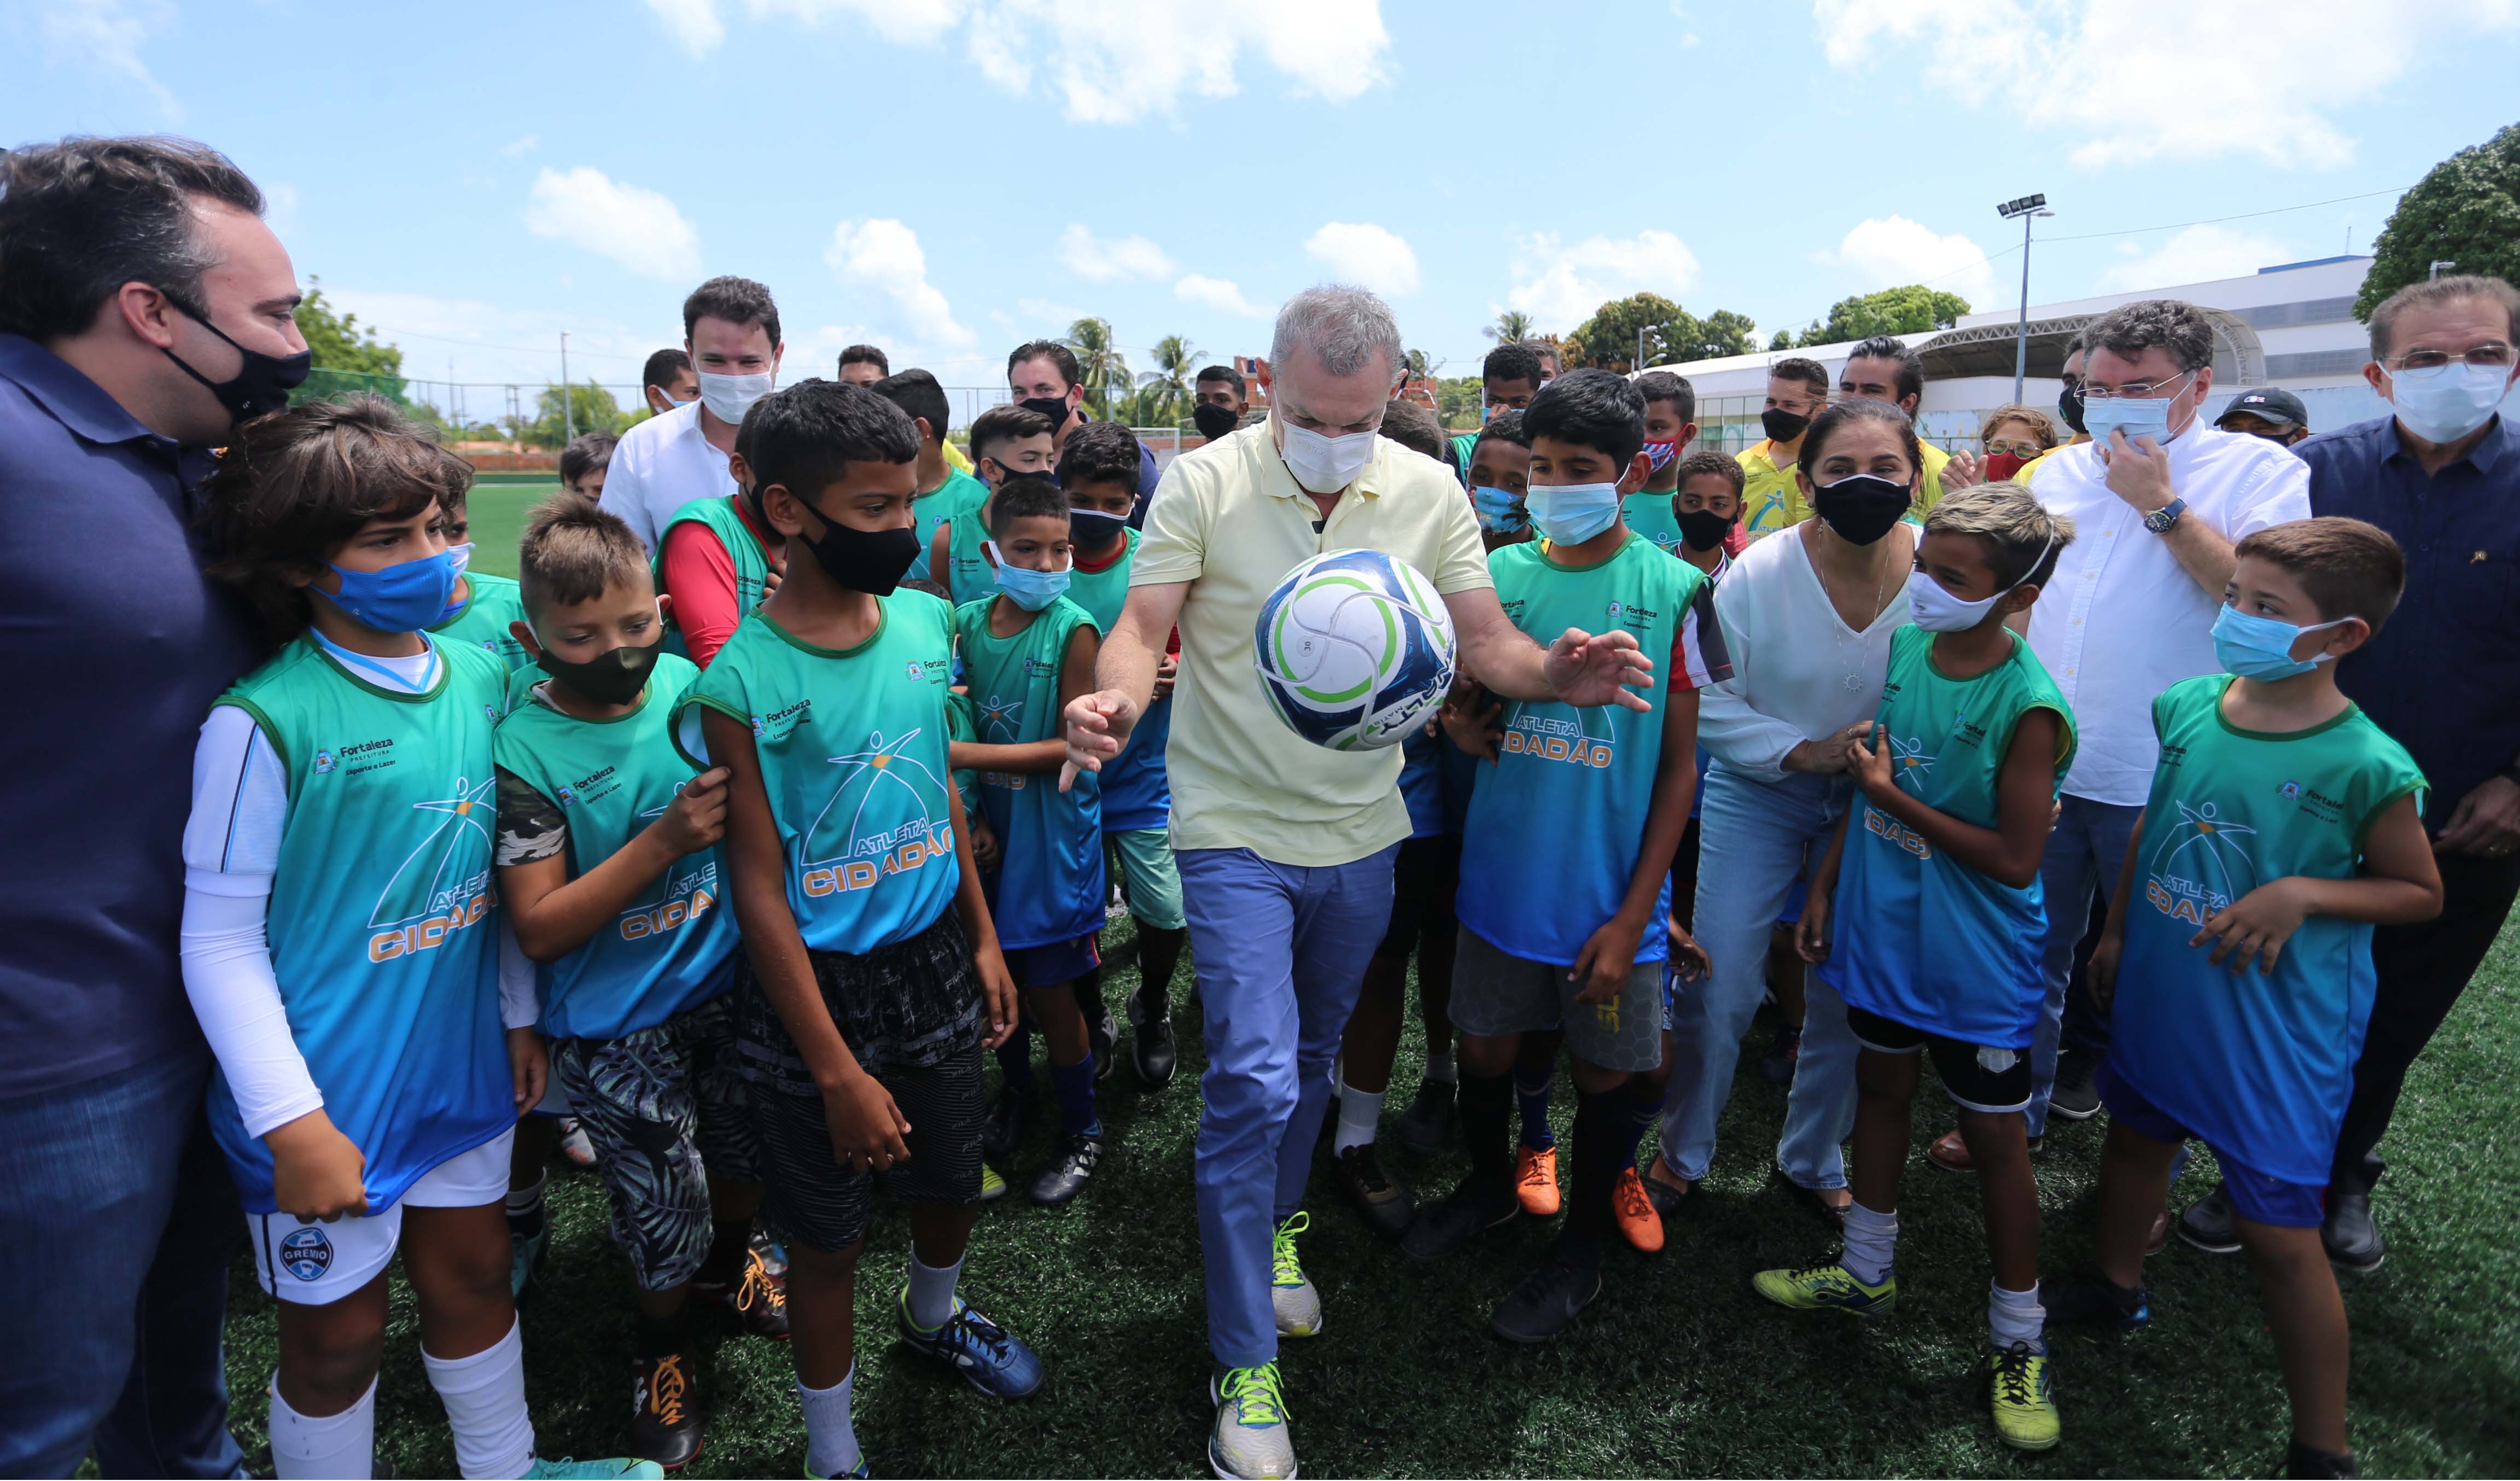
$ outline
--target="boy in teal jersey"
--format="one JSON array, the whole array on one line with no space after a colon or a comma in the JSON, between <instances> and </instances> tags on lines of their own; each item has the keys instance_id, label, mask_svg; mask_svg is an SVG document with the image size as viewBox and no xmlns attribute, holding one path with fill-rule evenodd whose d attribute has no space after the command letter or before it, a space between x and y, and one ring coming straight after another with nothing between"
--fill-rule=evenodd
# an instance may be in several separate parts
<instances>
[{"instance_id":1,"label":"boy in teal jersey","mask_svg":"<svg viewBox=\"0 0 2520 1481\"><path fill-rule=\"evenodd\" d=\"M1853 1194L1839 1262L1758 1273L1753 1288L1786 1308L1884 1314L1895 1304L1896 1205L1923 1052L1930 1052L1976 1165L1994 1272L1989 1307L1993 1414L2001 1439L2020 1449L2047 1450L2059 1442L2038 1281L2039 1208L2023 1116L2031 1097L2029 1049L2044 996L2040 953L2047 922L2038 875L2060 782L2076 748L2069 705L2008 619L2029 610L2075 530L2012 482L1964 489L1929 511L1908 587L1915 620L1893 635L1887 681L1869 746L1858 741L1852 767L1866 805L1849 810L1816 872L1797 925L1800 953L1844 999L1859 1050Z\"/></svg>"},{"instance_id":2,"label":"boy in teal jersey","mask_svg":"<svg viewBox=\"0 0 2520 1481\"><path fill-rule=\"evenodd\" d=\"M1651 371L1638 377L1635 382L1646 401L1645 449L1653 470L1643 488L1626 499L1622 518L1629 526L1667 552L1679 553L1682 532L1676 517L1681 475L1680 464L1699 431L1694 420L1696 397L1693 387L1684 377L1665 371Z\"/></svg>"},{"instance_id":3,"label":"boy in teal jersey","mask_svg":"<svg viewBox=\"0 0 2520 1481\"><path fill-rule=\"evenodd\" d=\"M970 427L969 446L979 479L992 492L1013 476L1055 477L1054 428L1048 418L1017 404L995 406L977 417ZM950 601L956 606L992 597L997 590L992 569L981 550L988 537L988 511L985 498L972 510L959 516L951 515L924 539L930 579L946 588Z\"/></svg>"},{"instance_id":4,"label":"boy in teal jersey","mask_svg":"<svg viewBox=\"0 0 2520 1481\"><path fill-rule=\"evenodd\" d=\"M1518 701L1504 712L1502 732L1448 718L1457 743L1493 764L1479 769L1466 819L1457 913L1462 923L1450 1014L1462 1035L1462 1115L1472 1167L1464 1182L1409 1229L1403 1248L1421 1260L1451 1255L1480 1231L1510 1221L1521 1204L1509 1174L1511 1076L1524 1033L1563 1026L1578 1097L1569 1214L1549 1260L1497 1306L1490 1326L1508 1339L1532 1344L1555 1337L1599 1291L1619 1171L1640 1125L1624 1100L1632 1077L1659 1067L1663 961L1695 945L1668 934L1668 874L1692 797L1698 690L1731 675L1702 575L1624 527L1620 504L1651 471L1642 449L1643 397L1621 376L1582 369L1550 382L1523 416L1532 443L1530 516L1549 544L1508 547L1490 556L1506 615L1528 634L1608 623L1632 632L1651 654L1669 653L1668 679L1630 707L1582 710L1552 702Z\"/></svg>"},{"instance_id":5,"label":"boy in teal jersey","mask_svg":"<svg viewBox=\"0 0 2520 1481\"><path fill-rule=\"evenodd\" d=\"M915 368L875 381L870 388L898 406L913 419L921 439L917 465L916 530L920 543L919 554L905 579L912 582L930 582L930 543L937 527L952 516L977 510L987 497L989 486L948 461L946 439L952 405L931 372Z\"/></svg>"},{"instance_id":6,"label":"boy in teal jersey","mask_svg":"<svg viewBox=\"0 0 2520 1481\"><path fill-rule=\"evenodd\" d=\"M680 1468L700 1451L698 1364L687 1315L693 1293L731 1308L753 1334L786 1337L785 1294L747 1243L762 1192L735 1054L732 985L737 935L719 873L726 774L721 768L695 777L669 735L674 712L700 673L689 660L662 652L663 626L643 548L625 522L588 503L567 498L536 510L520 544L520 587L530 620L517 633L549 680L536 685L497 731L497 879L523 954L537 963L540 1022L554 1071L593 1146L611 1206L614 1239L628 1255L639 1289L634 1358L634 1451L667 1468Z\"/></svg>"},{"instance_id":7,"label":"boy in teal jersey","mask_svg":"<svg viewBox=\"0 0 2520 1481\"><path fill-rule=\"evenodd\" d=\"M1119 863L1125 902L1136 925L1141 984L1125 1007L1133 1030L1132 1062L1143 1086L1158 1090L1171 1081L1179 1060L1170 1012L1169 984L1189 940L1180 880L1169 840L1170 795L1165 754L1170 729L1178 653L1168 651L1159 661L1149 705L1132 731L1128 747L1099 775L1102 831ZM1131 568L1141 536L1126 520L1140 505L1143 472L1137 439L1116 423L1088 423L1071 431L1058 459L1059 483L1068 500L1074 561L1067 597L1085 608L1101 634L1110 632L1125 605ZM1092 1027L1102 1027L1100 982L1080 991ZM1108 1076L1108 1044L1102 1044L1097 1073Z\"/></svg>"},{"instance_id":8,"label":"boy in teal jersey","mask_svg":"<svg viewBox=\"0 0 2520 1481\"><path fill-rule=\"evenodd\" d=\"M428 637L457 582L440 511L465 489L471 471L380 398L359 397L294 407L242 426L205 503L221 575L239 587L287 646L219 700L203 727L186 835L185 985L221 1067L210 1092L209 1120L241 1191L261 1284L281 1303L269 1429L280 1476L366 1475L372 1466L376 1386L387 1313L386 1268L399 1251L418 1299L424 1367L446 1406L459 1469L472 1476L661 1474L643 1462L550 1463L535 1459L501 1207L515 1119L542 1094L547 1068L529 992L503 993L490 881L492 735L503 706L507 669L482 649Z\"/></svg>"},{"instance_id":9,"label":"boy in teal jersey","mask_svg":"<svg viewBox=\"0 0 2520 1481\"><path fill-rule=\"evenodd\" d=\"M2149 1317L2140 1273L2149 1225L2162 1213L2178 1147L2193 1136L2214 1150L2260 1290L2293 1412L2288 1475L2354 1476L2346 1420L2349 1325L2320 1235L2323 1193L2373 1000L2372 926L2426 921L2441 912L2442 884L2420 813L2424 780L2407 753L2337 690L2332 662L2366 643L2392 611L2405 584L2405 558L2388 533L2359 520L2327 516L2270 527L2242 540L2213 639L2226 675L2184 680L2153 701L2161 757L2089 976L2114 1026L2111 1052L2097 1082L2112 1119L2102 1160L2095 1260L2101 1281L2059 1300L2057 1314L2138 1325Z\"/></svg>"},{"instance_id":10,"label":"boy in teal jersey","mask_svg":"<svg viewBox=\"0 0 2520 1481\"><path fill-rule=\"evenodd\" d=\"M910 1208L914 1259L895 1306L903 1341L993 1395L1018 1399L1039 1390L1043 1372L1031 1351L954 1293L982 1192L983 1052L1012 1033L1017 996L998 944L950 768L946 694L952 659L952 611L935 597L895 588L914 557L916 427L891 402L858 386L810 381L767 396L751 410L754 486L768 522L797 554L777 593L730 640L694 694L709 761L730 771L726 857L743 947L737 977L738 1043L768 1184L765 1214L788 1247L790 1323L813 1476L848 1474L862 1463L850 1417L855 1273L878 1174Z\"/></svg>"},{"instance_id":11,"label":"boy in teal jersey","mask_svg":"<svg viewBox=\"0 0 2520 1481\"><path fill-rule=\"evenodd\" d=\"M1002 846L999 868L985 880L1003 954L1049 1050L1050 1077L1060 1107L1060 1141L1053 1161L1030 1185L1035 1202L1064 1205L1084 1189L1107 1147L1096 1105L1093 1047L1071 984L1100 965L1097 938L1103 920L1104 875L1098 786L1088 784L1061 792L1054 783L1066 755L1058 718L1066 701L1091 691L1100 631L1084 608L1065 599L1071 559L1067 499L1048 480L1017 476L1001 485L990 500L994 538L987 548L1000 587L997 597L957 607L953 619L979 738L951 746L953 764L980 770L982 808ZM1028 1036L1020 1029L999 1051L1006 1096L1029 1084Z\"/></svg>"},{"instance_id":12,"label":"boy in teal jersey","mask_svg":"<svg viewBox=\"0 0 2520 1481\"><path fill-rule=\"evenodd\" d=\"M532 662L511 629L523 615L516 579L472 571L468 565L474 547L469 538L469 517L466 495L459 493L451 506L441 511L444 534L457 574L454 592L440 617L427 630L437 639L478 647L498 656L511 672L524 667Z\"/></svg>"}]
</instances>

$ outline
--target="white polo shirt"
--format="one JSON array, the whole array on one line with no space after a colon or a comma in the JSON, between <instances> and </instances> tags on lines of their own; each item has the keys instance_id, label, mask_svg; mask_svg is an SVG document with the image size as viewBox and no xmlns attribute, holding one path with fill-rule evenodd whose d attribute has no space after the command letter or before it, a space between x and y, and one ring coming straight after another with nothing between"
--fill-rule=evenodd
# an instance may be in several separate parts
<instances>
[{"instance_id":1,"label":"white polo shirt","mask_svg":"<svg viewBox=\"0 0 2520 1481\"><path fill-rule=\"evenodd\" d=\"M2117 806L2140 806L2146 802L2158 754L2151 710L2153 698L2180 680L2220 671L2210 635L2224 594L2204 591L2179 562L2164 537L2144 528L2141 515L2106 487L2098 442L2058 449L2046 457L2032 492L2048 510L2074 518L2078 530L2032 611L2028 641L2072 706L2080 746L2062 790L2075 796ZM2197 519L2234 544L2255 530L2310 516L2308 466L2271 440L2210 428L2199 422L2167 444L2174 492L2186 506L2182 519Z\"/></svg>"},{"instance_id":2,"label":"white polo shirt","mask_svg":"<svg viewBox=\"0 0 2520 1481\"><path fill-rule=\"evenodd\" d=\"M652 555L660 533L684 505L697 499L733 494L738 490L729 471L729 458L706 440L698 419L702 404L698 399L671 412L641 422L624 433L611 456L600 507L621 517Z\"/></svg>"}]
</instances>

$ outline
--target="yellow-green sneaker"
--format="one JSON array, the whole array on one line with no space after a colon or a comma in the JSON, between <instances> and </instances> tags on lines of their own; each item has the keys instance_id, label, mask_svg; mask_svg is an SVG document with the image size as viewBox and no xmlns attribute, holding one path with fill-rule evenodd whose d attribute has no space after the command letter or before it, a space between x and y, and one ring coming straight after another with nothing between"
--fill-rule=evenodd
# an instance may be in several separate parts
<instances>
[{"instance_id":1,"label":"yellow-green sneaker","mask_svg":"<svg viewBox=\"0 0 2520 1481\"><path fill-rule=\"evenodd\" d=\"M1319 1335L1324 1324L1319 1292L1303 1272L1294 1238L1309 1228L1309 1214L1299 1210L1278 1227L1273 1234L1273 1267L1272 1295L1278 1333L1282 1337L1307 1337Z\"/></svg>"},{"instance_id":2,"label":"yellow-green sneaker","mask_svg":"<svg viewBox=\"0 0 2520 1481\"><path fill-rule=\"evenodd\" d=\"M1986 1361L1992 1388L1992 1415L2001 1439L2010 1447L2040 1452L2056 1446L2061 1440L2061 1421L2053 1397L2048 1356L2019 1341L2007 1349L1988 1353Z\"/></svg>"},{"instance_id":3,"label":"yellow-green sneaker","mask_svg":"<svg viewBox=\"0 0 2520 1481\"><path fill-rule=\"evenodd\" d=\"M1879 1284L1866 1284L1841 1264L1831 1263L1799 1268L1762 1271L1752 1278L1755 1292L1776 1303L1793 1310L1837 1310L1863 1316L1886 1315L1896 1306L1896 1275L1886 1273Z\"/></svg>"},{"instance_id":4,"label":"yellow-green sneaker","mask_svg":"<svg viewBox=\"0 0 2520 1481\"><path fill-rule=\"evenodd\" d=\"M984 1160L982 1166L979 1201L984 1202L994 1201L1005 1196L1009 1189L1009 1185L995 1166Z\"/></svg>"}]
</instances>

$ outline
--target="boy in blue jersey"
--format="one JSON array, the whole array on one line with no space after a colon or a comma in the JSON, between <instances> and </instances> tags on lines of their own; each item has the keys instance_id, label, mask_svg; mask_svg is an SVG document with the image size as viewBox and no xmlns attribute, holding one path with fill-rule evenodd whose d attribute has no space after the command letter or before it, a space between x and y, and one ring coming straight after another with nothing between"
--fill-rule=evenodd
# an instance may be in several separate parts
<instances>
[{"instance_id":1,"label":"boy in blue jersey","mask_svg":"<svg viewBox=\"0 0 2520 1481\"><path fill-rule=\"evenodd\" d=\"M387 1316L386 1269L398 1252L418 1299L423 1363L447 1411L458 1467L467 1476L662 1474L647 1462L548 1463L535 1458L501 1209L516 1117L540 1097L548 1071L527 978L503 979L490 884L493 728L503 712L507 668L481 648L428 637L456 587L441 509L460 498L471 471L382 400L363 396L291 408L241 426L205 502L220 575L238 587L286 646L220 699L202 729L185 846L184 967L188 994L218 1060L208 1119L242 1194L260 1284L281 1303L269 1424L275 1471L283 1477L369 1475L373 1460L376 1386Z\"/></svg>"},{"instance_id":2,"label":"boy in blue jersey","mask_svg":"<svg viewBox=\"0 0 2520 1481\"><path fill-rule=\"evenodd\" d=\"M894 1309L902 1340L991 1395L1019 1399L1038 1391L1043 1372L1031 1350L955 1295L965 1251L980 1207L984 1052L1012 1033L1017 994L1001 954L949 765L947 689L953 658L951 610L934 596L895 589L915 555L916 427L894 404L859 386L810 381L769 395L750 412L754 491L792 557L781 588L728 641L695 692L708 760L730 771L725 855L744 949L737 979L738 1044L768 1187L763 1212L788 1248L790 1326L812 1476L854 1473L864 1464L851 1422L855 1274L878 1175L909 1206L914 1257Z\"/></svg>"},{"instance_id":3,"label":"boy in blue jersey","mask_svg":"<svg viewBox=\"0 0 2520 1481\"><path fill-rule=\"evenodd\" d=\"M969 449L979 480L991 492L1013 476L1054 477L1056 461L1053 426L1048 418L1021 405L995 405L975 419L969 430ZM979 547L988 539L986 496L971 508L950 514L924 538L928 578L945 588L950 601L957 605L990 597L995 591L990 567Z\"/></svg>"},{"instance_id":4,"label":"boy in blue jersey","mask_svg":"<svg viewBox=\"0 0 2520 1481\"><path fill-rule=\"evenodd\" d=\"M963 605L954 614L957 643L975 715L978 739L950 746L952 764L980 771L982 807L1001 846L999 866L985 881L1003 954L1031 1019L1042 1030L1060 1114L1060 1140L1053 1160L1030 1185L1031 1197L1041 1205L1064 1205L1084 1189L1106 1150L1105 1132L1096 1106L1094 1051L1073 984L1099 965L1098 934L1103 920L1104 873L1097 787L1089 784L1062 792L1053 785L1066 752L1057 718L1068 699L1091 691L1100 631L1084 608L1067 599L1071 561L1068 500L1047 479L1017 476L1001 485L989 501L993 538L985 548L999 588L994 598ZM1019 1030L998 1051L1007 1095L1029 1085L1028 1035Z\"/></svg>"},{"instance_id":5,"label":"boy in blue jersey","mask_svg":"<svg viewBox=\"0 0 2520 1481\"><path fill-rule=\"evenodd\" d=\"M2174 1160L2187 1137L2203 1139L2220 1162L2241 1242L2257 1275L2293 1414L2288 1475L2355 1476L2347 1427L2348 1321L2321 1238L2322 1198L2373 1000L2372 926L2422 922L2440 913L2444 889L2420 814L2424 780L2408 755L2337 690L2334 661L2367 643L2395 606L2405 582L2405 557L2386 531L2333 516L2272 526L2242 539L2213 638L2225 675L2183 680L2153 701L2161 759L2089 973L2093 995L2111 1014L2113 1042L2097 1082L2112 1120L2102 1158L2096 1253L2099 1280L2059 1299L2057 1315L2139 1325L2149 1318L2140 1277L2149 1228L2163 1210Z\"/></svg>"},{"instance_id":6,"label":"boy in blue jersey","mask_svg":"<svg viewBox=\"0 0 2520 1481\"><path fill-rule=\"evenodd\" d=\"M1519 410L1493 416L1471 439L1465 475L1486 547L1492 551L1503 545L1523 543L1531 538L1526 500L1529 485L1530 447Z\"/></svg>"},{"instance_id":7,"label":"boy in blue jersey","mask_svg":"<svg viewBox=\"0 0 2520 1481\"><path fill-rule=\"evenodd\" d=\"M1621 376L1580 369L1546 385L1523 416L1532 446L1530 516L1547 543L1508 547L1490 556L1504 611L1523 632L1552 634L1605 621L1635 634L1648 653L1669 652L1668 681L1647 694L1643 709L1580 710L1554 702L1519 701L1505 709L1501 733L1448 716L1457 743L1493 763L1478 770L1467 817L1457 909L1461 924L1451 1013L1461 1033L1461 1105L1470 1176L1408 1231L1403 1248L1421 1260L1446 1256L1522 1208L1509 1174L1511 1076L1524 1034L1562 1025L1578 1097L1568 1215L1550 1258L1497 1306L1490 1326L1508 1339L1531 1344L1554 1338L1598 1293L1614 1224L1613 1189L1641 1127L1625 1101L1632 1079L1660 1065L1664 959L1695 944L1669 933L1668 875L1693 794L1697 691L1730 675L1704 577L1624 526L1620 501L1646 479L1642 396Z\"/></svg>"},{"instance_id":8,"label":"boy in blue jersey","mask_svg":"<svg viewBox=\"0 0 2520 1481\"><path fill-rule=\"evenodd\" d=\"M592 1143L611 1207L614 1240L628 1255L639 1289L634 1354L634 1451L673 1470L701 1449L699 1369L687 1312L693 1295L729 1307L754 1335L786 1337L785 1294L748 1244L762 1189L736 1059L732 988L737 934L718 871L727 777L722 768L696 777L672 744L672 715L700 673L689 660L669 653L645 550L623 520L580 500L556 500L536 511L521 539L519 582L528 617L517 634L545 674L502 722L495 740L499 817L495 858L500 890L523 953L537 964L541 1030L559 1082Z\"/></svg>"},{"instance_id":9,"label":"boy in blue jersey","mask_svg":"<svg viewBox=\"0 0 2520 1481\"><path fill-rule=\"evenodd\" d=\"M1817 870L1796 928L1800 953L1844 1000L1859 1051L1853 1190L1839 1261L1757 1274L1759 1294L1787 1308L1883 1315L1895 1304L1896 1205L1923 1053L1930 1053L1977 1166L1993 1269L1988 1365L1999 1437L2019 1449L2048 1450L2062 1436L2050 1383L2038 1279L2039 1207L2023 1115L2031 1097L2029 1050L2044 995L2039 951L2047 920L2038 877L2058 787L2075 749L2071 713L2059 690L2006 620L2029 610L2075 530L2017 485L2005 481L1954 493L1929 512L1907 587L1915 621L1894 633L1885 689L1869 745L1858 741L1852 767L1866 805L1849 810Z\"/></svg>"}]
</instances>

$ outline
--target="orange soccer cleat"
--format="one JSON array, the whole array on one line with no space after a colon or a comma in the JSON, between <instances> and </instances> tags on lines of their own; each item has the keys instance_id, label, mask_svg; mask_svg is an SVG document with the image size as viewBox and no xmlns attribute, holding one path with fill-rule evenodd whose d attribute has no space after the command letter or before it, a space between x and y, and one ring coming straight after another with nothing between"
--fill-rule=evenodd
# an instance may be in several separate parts
<instances>
[{"instance_id":1,"label":"orange soccer cleat","mask_svg":"<svg viewBox=\"0 0 2520 1481\"><path fill-rule=\"evenodd\" d=\"M1552 1217L1560 1211L1561 1195L1556 1176L1556 1148L1537 1149L1518 1145L1515 1182L1518 1200L1524 1212L1537 1217Z\"/></svg>"}]
</instances>

